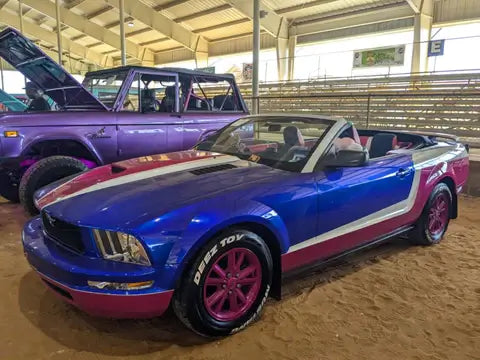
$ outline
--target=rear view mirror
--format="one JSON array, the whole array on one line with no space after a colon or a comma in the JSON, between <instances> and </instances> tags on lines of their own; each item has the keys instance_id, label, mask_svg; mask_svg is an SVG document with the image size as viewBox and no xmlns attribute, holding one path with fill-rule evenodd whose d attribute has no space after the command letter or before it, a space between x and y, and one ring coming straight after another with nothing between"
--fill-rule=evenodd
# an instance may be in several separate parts
<instances>
[{"instance_id":1,"label":"rear view mirror","mask_svg":"<svg viewBox=\"0 0 480 360\"><path fill-rule=\"evenodd\" d=\"M369 158L369 154L367 150L363 149L364 150L342 150L338 151L335 155L331 155L326 158L324 162L324 166L329 167L352 167L363 166L368 162Z\"/></svg>"}]
</instances>

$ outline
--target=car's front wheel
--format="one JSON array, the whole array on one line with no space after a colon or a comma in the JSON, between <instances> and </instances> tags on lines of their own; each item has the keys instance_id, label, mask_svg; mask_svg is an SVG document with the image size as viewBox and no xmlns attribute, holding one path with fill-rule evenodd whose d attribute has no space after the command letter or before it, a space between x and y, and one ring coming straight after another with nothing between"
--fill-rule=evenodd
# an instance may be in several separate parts
<instances>
[{"instance_id":1,"label":"car's front wheel","mask_svg":"<svg viewBox=\"0 0 480 360\"><path fill-rule=\"evenodd\" d=\"M87 166L80 161L74 158L66 156L52 156L40 160L28 168L21 180L19 188L19 193L20 201L25 209L30 215L35 215L39 213L35 206L33 196L35 192L42 187L61 179L83 171L87 170Z\"/></svg>"},{"instance_id":2,"label":"car's front wheel","mask_svg":"<svg viewBox=\"0 0 480 360\"><path fill-rule=\"evenodd\" d=\"M260 237L250 231L235 229L214 238L199 252L175 293L173 304L174 311L182 322L197 333L204 336L225 336L241 330L257 319L269 294L272 281L273 261L268 247Z\"/></svg>"},{"instance_id":3,"label":"car's front wheel","mask_svg":"<svg viewBox=\"0 0 480 360\"><path fill-rule=\"evenodd\" d=\"M452 194L448 186L444 183L438 183L435 187L430 195L426 205L419 220L410 234L409 239L412 243L420 245L432 245L440 242L442 239L448 227L451 216L452 206Z\"/></svg>"}]
</instances>

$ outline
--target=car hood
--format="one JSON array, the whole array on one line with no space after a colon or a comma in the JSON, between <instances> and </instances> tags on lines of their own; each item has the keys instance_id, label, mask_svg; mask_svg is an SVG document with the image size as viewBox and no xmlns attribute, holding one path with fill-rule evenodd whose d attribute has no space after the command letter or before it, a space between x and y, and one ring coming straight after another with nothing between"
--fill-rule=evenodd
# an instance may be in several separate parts
<instances>
[{"instance_id":1,"label":"car hood","mask_svg":"<svg viewBox=\"0 0 480 360\"><path fill-rule=\"evenodd\" d=\"M72 76L61 66L59 65L42 51L36 45L13 28L8 28L0 32L0 56L17 70L27 77L28 80L36 84L47 95L52 98L59 107L63 109L76 109L107 110L108 108L86 89Z\"/></svg>"},{"instance_id":2,"label":"car hood","mask_svg":"<svg viewBox=\"0 0 480 360\"><path fill-rule=\"evenodd\" d=\"M47 188L37 194L36 206L65 221L83 226L100 227L112 230L133 228L161 215L184 206L190 205L216 195L222 195L236 188L248 186L266 178L275 179L286 172L262 165L246 161L233 156L191 150L181 152L137 158L93 169L51 190Z\"/></svg>"},{"instance_id":3,"label":"car hood","mask_svg":"<svg viewBox=\"0 0 480 360\"><path fill-rule=\"evenodd\" d=\"M21 101L13 96L2 90L0 90L0 103L6 107L9 111L20 112L26 111L27 105L25 104Z\"/></svg>"}]
</instances>

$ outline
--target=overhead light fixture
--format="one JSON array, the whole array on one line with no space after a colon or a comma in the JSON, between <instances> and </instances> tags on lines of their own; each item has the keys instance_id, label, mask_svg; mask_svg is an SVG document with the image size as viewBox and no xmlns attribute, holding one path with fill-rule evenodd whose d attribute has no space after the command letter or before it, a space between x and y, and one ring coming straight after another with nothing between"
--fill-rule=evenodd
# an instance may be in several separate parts
<instances>
[{"instance_id":1,"label":"overhead light fixture","mask_svg":"<svg viewBox=\"0 0 480 360\"><path fill-rule=\"evenodd\" d=\"M131 21L127 23L128 27L134 27L134 23Z\"/></svg>"}]
</instances>

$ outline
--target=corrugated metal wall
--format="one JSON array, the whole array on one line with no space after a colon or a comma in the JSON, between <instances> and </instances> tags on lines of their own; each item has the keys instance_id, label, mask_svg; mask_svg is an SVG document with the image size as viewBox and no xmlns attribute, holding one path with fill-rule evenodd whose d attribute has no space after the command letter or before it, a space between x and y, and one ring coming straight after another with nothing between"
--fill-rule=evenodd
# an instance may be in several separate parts
<instances>
[{"instance_id":1,"label":"corrugated metal wall","mask_svg":"<svg viewBox=\"0 0 480 360\"><path fill-rule=\"evenodd\" d=\"M471 19L480 18L480 0L441 0L435 2L434 13L434 23L443 22L448 22Z\"/></svg>"}]
</instances>

